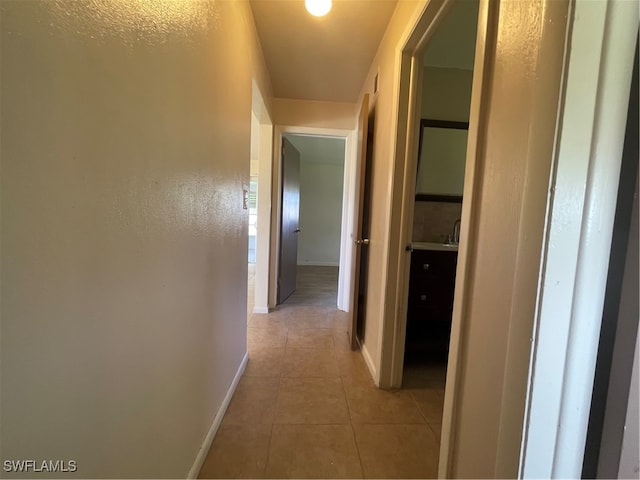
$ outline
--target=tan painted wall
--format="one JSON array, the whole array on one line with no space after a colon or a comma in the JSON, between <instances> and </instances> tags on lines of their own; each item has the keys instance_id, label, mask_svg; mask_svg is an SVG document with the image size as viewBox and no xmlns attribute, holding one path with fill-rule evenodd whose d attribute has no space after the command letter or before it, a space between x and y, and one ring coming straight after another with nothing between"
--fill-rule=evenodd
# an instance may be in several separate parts
<instances>
[{"instance_id":1,"label":"tan painted wall","mask_svg":"<svg viewBox=\"0 0 640 480\"><path fill-rule=\"evenodd\" d=\"M440 120L468 122L473 74L473 70L467 70L450 68L424 67L421 114L422 118Z\"/></svg>"},{"instance_id":2,"label":"tan painted wall","mask_svg":"<svg viewBox=\"0 0 640 480\"><path fill-rule=\"evenodd\" d=\"M335 129L352 130L355 128L356 117L354 113L354 105L350 103L329 102L274 98L273 101L273 123L276 125Z\"/></svg>"},{"instance_id":3,"label":"tan painted wall","mask_svg":"<svg viewBox=\"0 0 640 480\"><path fill-rule=\"evenodd\" d=\"M393 137L396 123L394 119L397 110L396 75L399 63L400 41L406 34L418 12L422 10L426 2L421 0L405 0L398 3L367 76L356 109L358 110L364 93L370 94L370 103L375 109L375 123L372 177L371 224L369 251L368 293L366 310L367 314L364 344L365 355L369 355L372 362L374 380L379 381L380 357L381 350L380 337L385 306L386 269L388 242L389 219L391 204L391 186L395 148ZM374 76L379 72L378 92L374 99L373 92Z\"/></svg>"},{"instance_id":4,"label":"tan painted wall","mask_svg":"<svg viewBox=\"0 0 640 480\"><path fill-rule=\"evenodd\" d=\"M466 285L463 298L456 296L454 320L461 314L462 341L460 349L453 431L452 469L449 475L455 478L516 478L518 472L530 354L549 184L554 148L555 127L558 107L569 1L542 0L537 2L519 2L505 1L495 4L497 22L496 37L487 39L488 58L485 94L481 101L478 146L474 183L465 182L465 198L473 198L470 213L463 211L463 222L470 222L469 229L461 241L469 243L466 260ZM459 276L456 287L460 288L464 280Z\"/></svg>"},{"instance_id":5,"label":"tan painted wall","mask_svg":"<svg viewBox=\"0 0 640 480\"><path fill-rule=\"evenodd\" d=\"M2 2L2 149L2 292L2 432L2 459L60 459L77 461L77 477L186 477L246 351L247 212L242 209L242 183L248 181L250 134L252 68L262 65L248 2L64 2L34 1ZM271 95L265 72L256 72L266 98Z\"/></svg>"}]
</instances>

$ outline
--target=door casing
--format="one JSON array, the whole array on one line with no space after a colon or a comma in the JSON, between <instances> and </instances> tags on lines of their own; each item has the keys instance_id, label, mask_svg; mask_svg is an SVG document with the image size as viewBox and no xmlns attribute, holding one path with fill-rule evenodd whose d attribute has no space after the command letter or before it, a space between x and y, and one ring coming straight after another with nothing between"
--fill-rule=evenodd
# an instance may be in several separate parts
<instances>
[{"instance_id":1,"label":"door casing","mask_svg":"<svg viewBox=\"0 0 640 480\"><path fill-rule=\"evenodd\" d=\"M410 259L405 248L411 241L415 196L419 131L421 115L422 56L427 44L452 6L454 0L434 0L429 3L419 18L401 53L399 81L399 112L406 112L406 116L398 114L396 157L399 167L398 175L401 180L396 188L402 188L400 204L392 205L390 236L390 257L386 295L391 301L383 323L380 375L380 386L398 388L402 386ZM465 263L469 253L466 248L465 234L469 229L474 203L474 195L469 187L475 184L476 165L475 161L479 133L477 128L482 112L481 98L485 83L484 67L488 53L485 41L488 34L487 29L496 27L489 24L489 4L483 1L480 6L473 81L465 176L465 191L461 230L462 234L458 255L458 267L456 287L456 297L461 298L464 294ZM450 449L454 441L452 428L456 390L456 372L461 339L460 315L452 320L452 326L448 366L446 403L443 416L439 473L440 478L450 477L451 467Z\"/></svg>"},{"instance_id":2,"label":"door casing","mask_svg":"<svg viewBox=\"0 0 640 480\"><path fill-rule=\"evenodd\" d=\"M257 117L259 124L259 139L251 139L259 145L258 166L257 227L256 261L255 268L255 292L253 313L265 314L269 312L269 265L271 234L271 220L270 216L272 197L272 160L273 126L270 114L263 100L263 96L257 83L253 79L252 84L252 112Z\"/></svg>"},{"instance_id":3,"label":"door casing","mask_svg":"<svg viewBox=\"0 0 640 480\"><path fill-rule=\"evenodd\" d=\"M403 204L393 203L389 232L389 256L385 296L388 307L385 311L381 334L380 386L398 386L401 370L402 348L404 337L404 310L406 303L408 262L404 252L410 230L407 226L411 220L413 195L411 182L407 182L407 176L413 163L415 139L417 133L415 109L419 74L416 70L416 53L451 3L449 0L439 1L434 0L426 5L424 10L408 28L408 33L399 53L398 82L395 92L400 100L395 143L395 178L399 179L393 187L395 192L402 188ZM470 245L473 241L473 212L479 208L481 200L476 189L476 164L472 160L483 139L473 127L486 115L484 98L491 88L484 70L496 52L495 38L498 27L497 9L501 3L481 0L476 49L476 59L470 123L467 169L465 181L465 205L463 209L461 246L460 246L449 366L447 379L439 471L440 478L449 477L455 472L453 455L455 450L455 434L452 430L456 414L456 395L465 385L459 371L459 351L469 342L462 324L465 298L475 287L466 277L471 274L477 252ZM520 471L511 470L514 464L516 469L519 447L521 458L526 453L531 454L530 464L566 476L579 476L581 472L570 469L581 464L581 452L574 448L581 442L571 438L571 429L560 435L555 422L545 422L543 410L534 411L529 404L524 420L524 431L520 423L522 445L515 442L513 433L519 428L513 421L513 411L501 413L499 443L495 452L495 475L504 475L507 467L511 473L506 476L527 473L520 464ZM577 276L583 281L563 299L571 304L573 298L582 303L582 308L588 305L595 306L595 313L601 307L591 291L597 282L589 281L583 272L590 272L589 279L606 277L606 267L593 262L596 248L606 248L611 234L607 222L616 207L609 204L610 189L618 187L614 161L608 165L601 163L592 167L586 161L582 166L590 179L585 194L589 201L575 225L578 231L588 232L586 237L574 239L571 245L575 252L581 252L577 270L565 268L563 274ZM515 377L511 365L531 362L527 392L517 392L519 404L530 402L530 396L535 393L536 387L531 376L537 365L549 365L549 357L561 355L563 363L568 351L563 349L552 351L554 326L553 312L540 312L541 305L536 302L534 327L531 333L538 343L531 352L532 357L510 348L505 363L510 366L504 381L522 381L522 375ZM628 64L632 62L632 52L637 32L638 11L635 2L609 0L605 2L576 2L581 8L596 3L606 3L604 10L614 7L600 17L603 27L596 32L597 40L607 46L614 45L630 51ZM600 66L598 59L595 71L588 72L596 79L605 78L602 82L594 86L592 93L599 99L602 110L615 117L617 107L626 105L626 101L620 102L620 94L624 97L625 91L616 93L611 84L624 83L626 60L619 63L618 68L612 68L612 61L621 57L615 47L602 50L605 59ZM561 377L553 394L559 414L559 421L583 423L588 420L588 412L575 410L575 401L589 397L589 371L571 375L571 385L566 385ZM622 142L602 120L592 126L596 128L582 132L583 144L592 145L590 139L598 138L600 147L606 144L613 159L617 155L615 147ZM527 452L527 441L534 437L527 427L534 424L550 426L539 433L554 435L552 442L538 444L540 449ZM565 84L567 72L563 70L556 86L566 88L561 92L562 100L557 119L567 118L564 103L570 92L579 95L580 82ZM579 345L581 341L598 341L593 329L569 329L568 347ZM562 225L545 224L535 235L543 235L543 249L553 251L553 244L548 243L555 227L558 234L562 234ZM561 164L570 167L573 157L557 150L552 181L559 186L556 172ZM567 364L577 372L582 366L575 355L581 349L573 348ZM546 278L545 264L541 263L538 289L539 295L543 284L551 286L551 278ZM580 41L578 37L572 36L573 18L569 9L565 38ZM604 228L600 230L589 228L595 217L604 221ZM547 193L561 209L564 201L550 189ZM544 337L536 337L538 328L543 320L548 325ZM549 128L560 134L560 119L557 125L549 124ZM602 189L607 192L607 196L592 195ZM533 198L528 198L526 207L531 210ZM564 398L565 393L573 396L573 403ZM560 265L567 264L561 256L556 259ZM563 369L557 369L554 375L563 376ZM597 57L602 52L592 52L591 57ZM539 381L545 382L549 377L542 376ZM569 181L565 186L570 190L571 186ZM535 204L539 203L540 197L536 197ZM615 99L614 104L605 100ZM512 444L505 448L506 441ZM590 243L596 236L598 241ZM618 32L617 38L612 32Z\"/></svg>"},{"instance_id":4,"label":"door casing","mask_svg":"<svg viewBox=\"0 0 640 480\"><path fill-rule=\"evenodd\" d=\"M345 152L342 217L341 223L340 262L338 285L337 307L341 310L348 312L352 295L351 283L352 275L349 268L354 251L350 234L354 220L355 184L355 130L349 130L283 125L274 125L273 158L279 160L282 147L283 134L314 135L345 139ZM272 188L272 203L271 218L271 245L269 275L269 309L275 308L278 296L277 287L277 281L279 274L280 252L279 253L282 203L279 193L282 187L282 179L281 162L273 161Z\"/></svg>"}]
</instances>

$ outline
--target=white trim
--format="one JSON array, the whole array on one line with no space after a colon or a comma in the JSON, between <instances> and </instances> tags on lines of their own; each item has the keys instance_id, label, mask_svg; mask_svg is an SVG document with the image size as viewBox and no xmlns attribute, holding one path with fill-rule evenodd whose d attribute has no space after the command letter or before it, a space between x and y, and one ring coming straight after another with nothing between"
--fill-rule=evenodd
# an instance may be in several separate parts
<instances>
[{"instance_id":1,"label":"white trim","mask_svg":"<svg viewBox=\"0 0 640 480\"><path fill-rule=\"evenodd\" d=\"M631 75L638 25L638 3L621 0L610 0L599 2L577 0L575 7L567 80L557 153L556 170L550 193L551 208L544 248L545 257L539 290L538 315L534 339L519 476L526 478L579 478L581 474L606 282Z\"/></svg>"},{"instance_id":2,"label":"white trim","mask_svg":"<svg viewBox=\"0 0 640 480\"><path fill-rule=\"evenodd\" d=\"M473 281L469 278L473 263L477 254L474 243L474 235L471 231L473 219L477 214L479 201L476 187L480 160L479 156L481 137L481 125L486 121L487 109L486 103L488 84L487 77L488 65L492 58L489 48L493 47L489 38L495 26L492 20L496 4L490 0L480 0L476 38L475 55L469 118L469 123L463 195L464 199L461 215L461 235L458 253L452 321L445 388L445 399L443 409L441 444L439 460L439 478L445 478L450 475L455 445L455 435L454 424L456 413L458 392L462 389L460 384L461 372L461 354L466 340L463 326L466 306Z\"/></svg>"},{"instance_id":3,"label":"white trim","mask_svg":"<svg viewBox=\"0 0 640 480\"><path fill-rule=\"evenodd\" d=\"M257 83L254 78L252 86L252 112L258 119L259 124L258 133L259 138L258 167L257 215L256 258L254 280L254 305L256 309L268 309L269 303L269 275L271 234L270 233L272 198L271 190L272 186L272 155L273 125L268 111L264 103L263 97Z\"/></svg>"},{"instance_id":4,"label":"white trim","mask_svg":"<svg viewBox=\"0 0 640 480\"><path fill-rule=\"evenodd\" d=\"M221 424L225 414L248 362L249 356L247 351L244 356L233 380L217 412L206 436L201 447L187 476L188 479L196 479L200 471L208 453L215 436Z\"/></svg>"},{"instance_id":5,"label":"white trim","mask_svg":"<svg viewBox=\"0 0 640 480\"><path fill-rule=\"evenodd\" d=\"M343 192L343 206L341 228L340 268L338 280L338 285L337 308L346 312L350 311L353 295L353 279L355 274L353 270L353 256L355 252L353 242L353 233L355 230L357 183L357 160L355 157L357 150L356 146L357 140L357 131L351 131L346 143L345 160L349 159L349 162L345 161Z\"/></svg>"},{"instance_id":6,"label":"white trim","mask_svg":"<svg viewBox=\"0 0 640 480\"><path fill-rule=\"evenodd\" d=\"M367 366L370 374L376 386L379 386L379 382L378 373L375 367L375 365L367 348L363 343L361 346L361 352Z\"/></svg>"},{"instance_id":7,"label":"white trim","mask_svg":"<svg viewBox=\"0 0 640 480\"><path fill-rule=\"evenodd\" d=\"M436 25L442 17L442 13L452 4L454 0L431 0L416 10L402 35L395 53L394 79L392 117L395 123L390 128L396 133L391 137L390 148L393 153L394 166L388 180L388 184L390 210L387 219L387 236L383 246L383 257L387 260L383 267L382 284L383 294L380 299L380 309L383 313L383 319L379 326L377 351L378 351L380 386L384 388L400 387L402 369L397 366L403 364L405 318L399 319L399 313L405 309L403 305L407 297L408 260L405 248L410 239L408 235L410 229L405 228L408 213L406 195L406 185L409 165L414 161L410 156L414 145L412 137L418 131L413 117L418 106L408 99L416 92L415 78L411 71L412 62L423 36L433 34Z\"/></svg>"},{"instance_id":8,"label":"white trim","mask_svg":"<svg viewBox=\"0 0 640 480\"><path fill-rule=\"evenodd\" d=\"M270 311L268 307L254 307L253 309L253 313L258 314L268 314Z\"/></svg>"}]
</instances>

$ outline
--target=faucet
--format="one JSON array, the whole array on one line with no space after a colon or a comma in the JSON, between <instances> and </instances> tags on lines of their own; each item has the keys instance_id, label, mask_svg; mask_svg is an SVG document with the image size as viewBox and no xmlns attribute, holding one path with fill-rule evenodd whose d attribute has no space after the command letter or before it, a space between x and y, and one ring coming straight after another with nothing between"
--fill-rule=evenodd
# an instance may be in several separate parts
<instances>
[{"instance_id":1,"label":"faucet","mask_svg":"<svg viewBox=\"0 0 640 480\"><path fill-rule=\"evenodd\" d=\"M454 223L453 230L453 242L454 244L458 244L460 240L460 233L461 219L457 219Z\"/></svg>"}]
</instances>

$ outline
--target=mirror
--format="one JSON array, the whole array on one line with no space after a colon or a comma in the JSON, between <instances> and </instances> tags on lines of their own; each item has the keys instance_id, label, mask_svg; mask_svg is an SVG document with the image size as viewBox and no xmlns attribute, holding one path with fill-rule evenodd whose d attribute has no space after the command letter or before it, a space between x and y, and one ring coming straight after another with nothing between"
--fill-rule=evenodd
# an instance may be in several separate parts
<instances>
[{"instance_id":1,"label":"mirror","mask_svg":"<svg viewBox=\"0 0 640 480\"><path fill-rule=\"evenodd\" d=\"M462 202L468 128L469 123L423 119L421 123L419 147L418 170L416 189L416 200Z\"/></svg>"}]
</instances>

